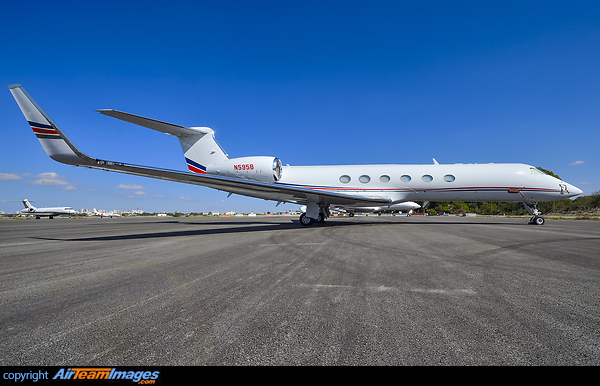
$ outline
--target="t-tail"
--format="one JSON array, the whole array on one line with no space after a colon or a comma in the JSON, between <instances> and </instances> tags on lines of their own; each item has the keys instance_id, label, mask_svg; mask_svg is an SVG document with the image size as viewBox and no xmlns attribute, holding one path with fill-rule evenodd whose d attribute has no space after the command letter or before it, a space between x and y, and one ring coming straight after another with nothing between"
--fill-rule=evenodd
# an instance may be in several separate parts
<instances>
[{"instance_id":1,"label":"t-tail","mask_svg":"<svg viewBox=\"0 0 600 386\"><path fill-rule=\"evenodd\" d=\"M227 155L214 138L214 131L207 127L186 127L160 121L110 109L96 110L104 115L112 117L128 122L178 137L183 151L187 166L190 171L196 173L207 174L207 165L218 164L229 159Z\"/></svg>"},{"instance_id":2,"label":"t-tail","mask_svg":"<svg viewBox=\"0 0 600 386\"><path fill-rule=\"evenodd\" d=\"M281 161L277 157L263 156L242 157L230 159L214 138L214 131L207 127L186 127L110 109L96 110L105 115L171 135L176 136L179 140L189 170L194 173L226 176L265 182L274 182L279 181L282 171Z\"/></svg>"}]
</instances>

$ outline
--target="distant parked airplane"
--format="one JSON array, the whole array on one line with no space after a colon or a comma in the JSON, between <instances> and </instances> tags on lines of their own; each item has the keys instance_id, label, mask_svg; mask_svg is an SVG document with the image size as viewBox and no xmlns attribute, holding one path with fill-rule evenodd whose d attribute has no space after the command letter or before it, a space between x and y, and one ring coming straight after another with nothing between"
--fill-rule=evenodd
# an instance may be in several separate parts
<instances>
[{"instance_id":1,"label":"distant parked airplane","mask_svg":"<svg viewBox=\"0 0 600 386\"><path fill-rule=\"evenodd\" d=\"M339 210L343 212L347 213L352 217L356 213L372 213L391 212L400 211L398 212L406 211L410 216L410 211L421 208L421 205L417 204L418 203L408 201L402 203L386 206L362 207L347 207L341 208L331 207L332 210Z\"/></svg>"},{"instance_id":2,"label":"distant parked airplane","mask_svg":"<svg viewBox=\"0 0 600 386\"><path fill-rule=\"evenodd\" d=\"M49 207L37 208L32 205L28 199L21 200L26 208L18 212L21 213L31 215L35 215L36 219L40 219L40 217L44 216L53 219L54 216L63 215L69 215L69 217L77 212L70 207Z\"/></svg>"},{"instance_id":3,"label":"distant parked airplane","mask_svg":"<svg viewBox=\"0 0 600 386\"><path fill-rule=\"evenodd\" d=\"M108 217L112 218L113 217L121 217L121 215L113 212L98 212L95 207L93 210L94 215L97 216L104 217Z\"/></svg>"},{"instance_id":4,"label":"distant parked airplane","mask_svg":"<svg viewBox=\"0 0 600 386\"><path fill-rule=\"evenodd\" d=\"M208 127L185 127L113 110L97 110L102 114L176 136L179 140L190 172L176 171L103 160L88 156L77 148L18 83L8 86L32 129L49 156L58 162L78 166L199 185L237 194L280 202L289 202L307 206L307 211L300 216L300 223L307 226L325 220L329 215L331 207L388 207L409 201L521 202L532 216L530 223L540 225L545 222L537 208L537 202L561 200L579 195L583 192L574 186L544 173L533 166L522 164L440 164L436 161L428 165L349 165L327 166L283 166L278 158L267 156L230 158L214 139L214 132Z\"/></svg>"}]
</instances>

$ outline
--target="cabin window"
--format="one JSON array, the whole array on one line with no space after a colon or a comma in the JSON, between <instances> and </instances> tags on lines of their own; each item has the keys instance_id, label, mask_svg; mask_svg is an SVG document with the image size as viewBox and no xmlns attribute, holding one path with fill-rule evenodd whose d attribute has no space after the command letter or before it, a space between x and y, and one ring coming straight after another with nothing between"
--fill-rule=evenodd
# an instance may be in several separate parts
<instances>
[{"instance_id":1,"label":"cabin window","mask_svg":"<svg viewBox=\"0 0 600 386\"><path fill-rule=\"evenodd\" d=\"M455 176L451 175L452 174L448 174L444 176L444 180L447 182L451 182L455 181Z\"/></svg>"},{"instance_id":2,"label":"cabin window","mask_svg":"<svg viewBox=\"0 0 600 386\"><path fill-rule=\"evenodd\" d=\"M370 182L370 177L366 175L363 175L359 177L359 181L362 183L366 183Z\"/></svg>"},{"instance_id":3,"label":"cabin window","mask_svg":"<svg viewBox=\"0 0 600 386\"><path fill-rule=\"evenodd\" d=\"M381 182L386 183L390 181L390 176L386 175L381 175L383 176L379 176L381 177L379 178Z\"/></svg>"},{"instance_id":4,"label":"cabin window","mask_svg":"<svg viewBox=\"0 0 600 386\"><path fill-rule=\"evenodd\" d=\"M343 175L339 178L340 182L345 183L349 183L351 180L350 176L346 175Z\"/></svg>"},{"instance_id":5,"label":"cabin window","mask_svg":"<svg viewBox=\"0 0 600 386\"><path fill-rule=\"evenodd\" d=\"M400 179L402 182L406 183L410 182L412 178L410 177L412 176L406 175L402 175L400 178Z\"/></svg>"},{"instance_id":6,"label":"cabin window","mask_svg":"<svg viewBox=\"0 0 600 386\"><path fill-rule=\"evenodd\" d=\"M422 177L422 181L427 182L427 183L432 181L433 179L434 178L430 175L423 175Z\"/></svg>"}]
</instances>

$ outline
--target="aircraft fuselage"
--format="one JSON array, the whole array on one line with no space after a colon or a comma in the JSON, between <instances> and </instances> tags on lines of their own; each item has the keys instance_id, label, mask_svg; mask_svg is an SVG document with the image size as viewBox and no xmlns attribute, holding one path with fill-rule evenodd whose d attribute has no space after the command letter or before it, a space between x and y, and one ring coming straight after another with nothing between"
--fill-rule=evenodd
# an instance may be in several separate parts
<instances>
[{"instance_id":1,"label":"aircraft fuselage","mask_svg":"<svg viewBox=\"0 0 600 386\"><path fill-rule=\"evenodd\" d=\"M392 203L408 201L448 201L491 202L514 202L533 203L564 199L581 194L581 190L572 185L544 173L532 166L524 164L442 164L420 165L347 165L325 166L284 166L279 184L313 189L317 191L325 191L372 197L389 197Z\"/></svg>"}]
</instances>

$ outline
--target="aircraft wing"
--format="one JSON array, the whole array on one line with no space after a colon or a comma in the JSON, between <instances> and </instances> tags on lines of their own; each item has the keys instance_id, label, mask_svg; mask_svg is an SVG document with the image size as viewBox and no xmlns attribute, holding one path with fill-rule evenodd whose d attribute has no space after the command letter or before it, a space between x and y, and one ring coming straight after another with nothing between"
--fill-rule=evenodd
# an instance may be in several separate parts
<instances>
[{"instance_id":1,"label":"aircraft wing","mask_svg":"<svg viewBox=\"0 0 600 386\"><path fill-rule=\"evenodd\" d=\"M387 197L369 197L325 191L314 188L293 186L275 182L269 183L235 178L162 169L103 160L90 157L77 148L29 95L20 84L11 84L9 88L35 134L49 156L56 161L66 164L160 179L203 186L236 194L252 197L284 202L292 202L302 204L309 202L342 206L372 206L388 204L392 201ZM152 120L140 118L111 110L102 110L103 114L113 116L161 131L176 134L191 129Z\"/></svg>"},{"instance_id":2,"label":"aircraft wing","mask_svg":"<svg viewBox=\"0 0 600 386\"><path fill-rule=\"evenodd\" d=\"M229 177L209 175L140 166L123 163L99 160L83 155L82 162L75 165L91 168L160 179L203 186L232 193L251 197L284 202L292 202L300 204L304 204L309 201L315 201L321 204L327 204L343 206L372 205L386 205L392 201L386 197L368 197L323 191L317 189L292 186L278 183L269 183L240 179Z\"/></svg>"}]
</instances>

